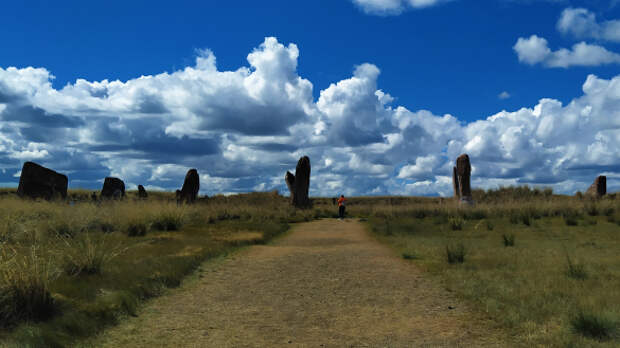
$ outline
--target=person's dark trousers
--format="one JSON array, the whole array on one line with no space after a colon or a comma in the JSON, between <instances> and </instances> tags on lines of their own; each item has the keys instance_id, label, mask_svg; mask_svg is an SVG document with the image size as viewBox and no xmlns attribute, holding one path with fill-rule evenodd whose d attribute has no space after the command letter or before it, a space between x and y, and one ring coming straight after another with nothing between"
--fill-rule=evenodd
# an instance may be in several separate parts
<instances>
[{"instance_id":1,"label":"person's dark trousers","mask_svg":"<svg viewBox=\"0 0 620 348\"><path fill-rule=\"evenodd\" d=\"M344 218L345 208L345 206L339 206L339 218Z\"/></svg>"}]
</instances>

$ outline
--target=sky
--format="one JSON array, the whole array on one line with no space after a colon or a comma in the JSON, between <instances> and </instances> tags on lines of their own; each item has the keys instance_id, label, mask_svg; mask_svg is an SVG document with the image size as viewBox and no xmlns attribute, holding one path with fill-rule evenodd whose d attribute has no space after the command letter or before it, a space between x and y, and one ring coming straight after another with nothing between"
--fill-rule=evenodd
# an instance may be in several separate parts
<instances>
[{"instance_id":1,"label":"sky","mask_svg":"<svg viewBox=\"0 0 620 348\"><path fill-rule=\"evenodd\" d=\"M26 1L5 3L0 14L0 186L16 187L23 162L31 160L68 175L70 188L100 188L106 175L120 177L130 189L142 184L148 189L174 190L180 187L187 169L198 168L202 194L279 190L285 194L284 174L304 155L311 157L311 196L357 195L451 195L451 169L458 154L468 153L472 162L472 186L485 189L513 185L545 186L566 194L586 190L597 175L608 175L608 191L620 191L620 0L445 0L183 1L170 2L146 1L85 2L81 1Z\"/></svg>"}]
</instances>

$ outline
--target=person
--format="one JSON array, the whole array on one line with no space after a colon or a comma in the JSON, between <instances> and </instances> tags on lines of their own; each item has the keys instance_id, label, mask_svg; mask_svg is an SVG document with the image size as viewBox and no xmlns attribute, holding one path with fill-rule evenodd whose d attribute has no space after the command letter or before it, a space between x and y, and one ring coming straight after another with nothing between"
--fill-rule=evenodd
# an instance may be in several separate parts
<instances>
[{"instance_id":1,"label":"person","mask_svg":"<svg viewBox=\"0 0 620 348\"><path fill-rule=\"evenodd\" d=\"M338 200L339 214L339 218L341 221L344 217L345 211L345 206L346 198L342 194Z\"/></svg>"}]
</instances>

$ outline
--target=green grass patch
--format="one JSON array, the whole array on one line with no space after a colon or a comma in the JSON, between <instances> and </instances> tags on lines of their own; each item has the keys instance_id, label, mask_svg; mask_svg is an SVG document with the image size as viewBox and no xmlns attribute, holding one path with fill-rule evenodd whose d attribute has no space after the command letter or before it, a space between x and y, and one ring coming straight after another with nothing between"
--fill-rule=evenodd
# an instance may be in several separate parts
<instances>
[{"instance_id":1,"label":"green grass patch","mask_svg":"<svg viewBox=\"0 0 620 348\"><path fill-rule=\"evenodd\" d=\"M378 239L393 246L400 256L415 249L417 258L416 265L438 280L448 289L494 320L496 327L514 339L515 345L559 347L620 347L617 325L620 312L620 281L620 232L614 215L620 210L620 200L605 199L595 202L597 214L593 214L590 201L580 201L576 198L551 196L544 198L544 193L539 200L510 201L491 203L479 202L477 208L485 211L485 218L479 223L462 224L461 229L455 228L453 219L463 208L449 202L419 202L387 208L368 219L369 226ZM412 213L421 209L431 212L424 218L416 219ZM459 245L466 246L463 263L459 267ZM384 233L387 219L392 233ZM581 315L577 308L592 308ZM529 225L524 220L523 216L529 216Z\"/></svg>"},{"instance_id":2,"label":"green grass patch","mask_svg":"<svg viewBox=\"0 0 620 348\"><path fill-rule=\"evenodd\" d=\"M205 260L225 255L241 246L265 243L286 231L292 214L297 219L313 219L313 211L296 211L288 205L286 198L272 193L222 196L192 205L177 206L173 196L155 195L153 200L130 199L95 204L88 200L71 205L55 202L23 200L7 195L0 197L0 250L0 346L9 345L36 347L59 347L72 346L111 325L115 325L127 315L134 315L142 302L163 293L167 288L176 287Z\"/></svg>"}]
</instances>

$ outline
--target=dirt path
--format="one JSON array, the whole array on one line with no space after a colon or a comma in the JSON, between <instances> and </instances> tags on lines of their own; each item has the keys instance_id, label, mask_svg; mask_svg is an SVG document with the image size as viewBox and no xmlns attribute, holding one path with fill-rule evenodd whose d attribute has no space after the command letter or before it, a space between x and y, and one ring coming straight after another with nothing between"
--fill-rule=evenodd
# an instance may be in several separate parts
<instances>
[{"instance_id":1,"label":"dirt path","mask_svg":"<svg viewBox=\"0 0 620 348\"><path fill-rule=\"evenodd\" d=\"M471 318L465 307L434 283L424 278L414 265L399 258L387 247L380 244L367 233L363 225L352 220L342 221L329 219L300 224L294 227L290 234L270 245L252 247L223 262L205 263L203 277L153 301L143 309L138 317L129 319L120 326L107 331L96 345L108 347L378 347L462 346L466 347L499 346L487 325Z\"/></svg>"}]
</instances>

